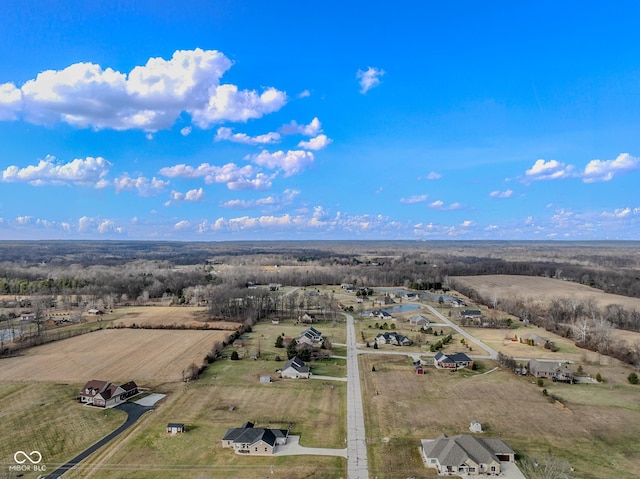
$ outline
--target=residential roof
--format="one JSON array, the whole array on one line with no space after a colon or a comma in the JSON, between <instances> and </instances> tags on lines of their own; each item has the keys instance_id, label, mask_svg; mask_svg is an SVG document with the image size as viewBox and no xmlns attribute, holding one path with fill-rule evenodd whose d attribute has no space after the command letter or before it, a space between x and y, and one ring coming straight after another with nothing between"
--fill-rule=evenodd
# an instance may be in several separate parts
<instances>
[{"instance_id":1,"label":"residential roof","mask_svg":"<svg viewBox=\"0 0 640 479\"><path fill-rule=\"evenodd\" d=\"M223 438L223 441L231 441L235 443L243 443L251 445L257 442L262 441L272 446L276 446L276 438L288 437L288 430L280 429L274 429L254 428L252 423L249 422L239 428L235 428L229 429Z\"/></svg>"},{"instance_id":2,"label":"residential roof","mask_svg":"<svg viewBox=\"0 0 640 479\"><path fill-rule=\"evenodd\" d=\"M419 322L425 322L429 323L430 321L428 317L424 315L420 314L417 314L413 315L408 318L409 322L415 324Z\"/></svg>"},{"instance_id":3,"label":"residential roof","mask_svg":"<svg viewBox=\"0 0 640 479\"><path fill-rule=\"evenodd\" d=\"M441 466L448 466L457 467L466 463L469 459L477 464L489 464L493 462L501 462L495 454L515 454L513 450L503 441L499 439L485 438L480 438L470 435L460 435L449 437L443 434L434 440L422 440L422 446L426 456L429 458L437 458Z\"/></svg>"},{"instance_id":4,"label":"residential roof","mask_svg":"<svg viewBox=\"0 0 640 479\"><path fill-rule=\"evenodd\" d=\"M451 354L445 354L441 351L438 351L434 357L436 362L450 363L467 362L472 362L471 358L464 353L458 352Z\"/></svg>"},{"instance_id":5,"label":"residential roof","mask_svg":"<svg viewBox=\"0 0 640 479\"><path fill-rule=\"evenodd\" d=\"M301 373L309 373L309 367L307 367L303 361L296 356L293 357L293 358L285 362L282 368L283 371L291 367L297 371Z\"/></svg>"}]
</instances>

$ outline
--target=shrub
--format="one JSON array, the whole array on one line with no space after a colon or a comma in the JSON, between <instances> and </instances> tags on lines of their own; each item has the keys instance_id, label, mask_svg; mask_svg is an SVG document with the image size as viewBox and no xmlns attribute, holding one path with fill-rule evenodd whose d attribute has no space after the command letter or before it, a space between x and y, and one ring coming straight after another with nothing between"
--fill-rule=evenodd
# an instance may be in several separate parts
<instances>
[{"instance_id":1,"label":"shrub","mask_svg":"<svg viewBox=\"0 0 640 479\"><path fill-rule=\"evenodd\" d=\"M628 382L631 384L635 385L639 383L640 381L639 377L638 376L635 372L631 372L627 377Z\"/></svg>"},{"instance_id":2,"label":"shrub","mask_svg":"<svg viewBox=\"0 0 640 479\"><path fill-rule=\"evenodd\" d=\"M237 351L233 351L231 354L230 359L235 361L240 359Z\"/></svg>"},{"instance_id":3,"label":"shrub","mask_svg":"<svg viewBox=\"0 0 640 479\"><path fill-rule=\"evenodd\" d=\"M540 388L541 387L544 385L544 382L542 378L538 378L537 380L537 384Z\"/></svg>"}]
</instances>

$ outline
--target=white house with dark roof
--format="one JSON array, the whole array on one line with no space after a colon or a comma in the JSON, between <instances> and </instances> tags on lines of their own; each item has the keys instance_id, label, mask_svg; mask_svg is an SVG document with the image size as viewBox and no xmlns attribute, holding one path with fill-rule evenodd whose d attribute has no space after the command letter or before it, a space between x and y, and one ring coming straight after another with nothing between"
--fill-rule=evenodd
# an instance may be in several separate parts
<instances>
[{"instance_id":1,"label":"white house with dark roof","mask_svg":"<svg viewBox=\"0 0 640 479\"><path fill-rule=\"evenodd\" d=\"M480 438L470 435L460 435L448 437L444 434L435 439L422 439L420 451L426 466L437 470L439 475L470 476L500 475L504 463L515 463L515 453L503 440L492 438Z\"/></svg>"},{"instance_id":2,"label":"white house with dark roof","mask_svg":"<svg viewBox=\"0 0 640 479\"><path fill-rule=\"evenodd\" d=\"M311 346L315 346L322 343L323 339L322 333L318 330L313 327L310 327L301 333L297 341L298 344L306 344Z\"/></svg>"},{"instance_id":3,"label":"white house with dark roof","mask_svg":"<svg viewBox=\"0 0 640 479\"><path fill-rule=\"evenodd\" d=\"M308 379L311 375L309 367L305 365L303 361L296 356L291 359L285 362L280 372L281 378L298 379Z\"/></svg>"},{"instance_id":4,"label":"white house with dark roof","mask_svg":"<svg viewBox=\"0 0 640 479\"><path fill-rule=\"evenodd\" d=\"M239 428L233 428L228 430L222 439L222 446L226 448L233 448L236 454L259 455L273 455L277 446L286 444L289 432L287 429L275 429L255 428L253 423L247 422Z\"/></svg>"},{"instance_id":5,"label":"white house with dark roof","mask_svg":"<svg viewBox=\"0 0 640 479\"><path fill-rule=\"evenodd\" d=\"M412 344L411 340L407 337L396 332L383 332L385 333L380 333L376 336L375 341L378 345L387 344L399 346L408 346Z\"/></svg>"}]
</instances>

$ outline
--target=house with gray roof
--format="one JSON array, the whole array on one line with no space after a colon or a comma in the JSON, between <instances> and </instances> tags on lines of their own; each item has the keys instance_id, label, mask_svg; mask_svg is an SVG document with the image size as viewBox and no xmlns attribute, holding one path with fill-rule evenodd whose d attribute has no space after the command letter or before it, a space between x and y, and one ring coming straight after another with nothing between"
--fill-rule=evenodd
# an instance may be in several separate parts
<instances>
[{"instance_id":1,"label":"house with gray roof","mask_svg":"<svg viewBox=\"0 0 640 479\"><path fill-rule=\"evenodd\" d=\"M311 327L301 333L297 341L298 344L306 344L311 346L315 346L322 343L323 339L322 333L318 329Z\"/></svg>"},{"instance_id":2,"label":"house with gray roof","mask_svg":"<svg viewBox=\"0 0 640 479\"><path fill-rule=\"evenodd\" d=\"M456 370L460 368L469 367L473 367L473 360L468 356L464 353L458 352L451 354L445 354L439 350L434 357L434 365L439 369L452 369Z\"/></svg>"},{"instance_id":3,"label":"house with gray roof","mask_svg":"<svg viewBox=\"0 0 640 479\"><path fill-rule=\"evenodd\" d=\"M376 343L380 345L384 344L388 344L398 346L407 346L411 345L411 340L405 336L395 332L384 332L377 335L375 339Z\"/></svg>"},{"instance_id":4,"label":"house with gray roof","mask_svg":"<svg viewBox=\"0 0 640 479\"><path fill-rule=\"evenodd\" d=\"M309 367L305 365L303 361L296 356L291 359L285 362L280 372L281 378L298 379L308 379L311 375Z\"/></svg>"},{"instance_id":5,"label":"house with gray roof","mask_svg":"<svg viewBox=\"0 0 640 479\"><path fill-rule=\"evenodd\" d=\"M420 451L426 466L437 470L439 475L449 475L456 476L465 475L472 476L497 475L501 473L502 462L515 462L515 453L504 441L494 438L480 438L470 435L460 435L448 437L444 434L435 439L422 439Z\"/></svg>"},{"instance_id":6,"label":"house with gray roof","mask_svg":"<svg viewBox=\"0 0 640 479\"><path fill-rule=\"evenodd\" d=\"M430 319L426 316L422 314L417 314L410 316L408 319L410 324L413 325L419 326L425 328L431 324L431 323Z\"/></svg>"},{"instance_id":7,"label":"house with gray roof","mask_svg":"<svg viewBox=\"0 0 640 479\"><path fill-rule=\"evenodd\" d=\"M546 361L531 359L529 362L528 367L530 374L538 378L546 378L551 379L554 381L567 382L572 383L574 378L573 372L561 363L557 361Z\"/></svg>"},{"instance_id":8,"label":"house with gray roof","mask_svg":"<svg viewBox=\"0 0 640 479\"><path fill-rule=\"evenodd\" d=\"M226 448L233 448L236 454L257 455L273 455L277 446L286 444L289 432L287 429L277 429L255 428L253 423L249 422L243 424L240 428L233 428L228 430L222 439L222 446Z\"/></svg>"}]
</instances>

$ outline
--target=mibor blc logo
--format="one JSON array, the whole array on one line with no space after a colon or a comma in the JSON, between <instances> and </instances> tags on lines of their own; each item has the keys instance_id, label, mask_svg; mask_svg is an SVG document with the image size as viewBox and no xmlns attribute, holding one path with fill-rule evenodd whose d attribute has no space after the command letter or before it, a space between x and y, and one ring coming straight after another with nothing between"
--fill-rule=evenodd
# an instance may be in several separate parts
<instances>
[{"instance_id":1,"label":"mibor blc logo","mask_svg":"<svg viewBox=\"0 0 640 479\"><path fill-rule=\"evenodd\" d=\"M14 453L13 458L16 464L8 466L10 471L46 471L46 466L40 464L42 460L42 454L38 451L31 451L30 453L20 450Z\"/></svg>"}]
</instances>

